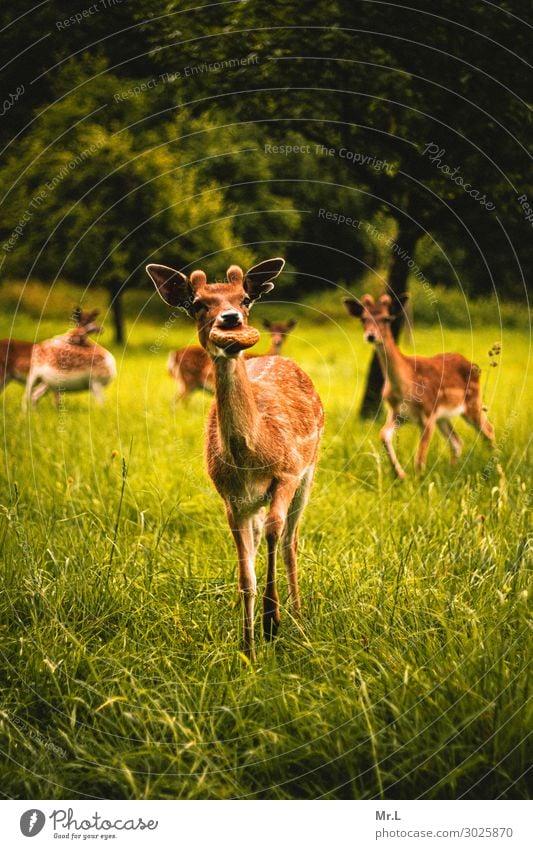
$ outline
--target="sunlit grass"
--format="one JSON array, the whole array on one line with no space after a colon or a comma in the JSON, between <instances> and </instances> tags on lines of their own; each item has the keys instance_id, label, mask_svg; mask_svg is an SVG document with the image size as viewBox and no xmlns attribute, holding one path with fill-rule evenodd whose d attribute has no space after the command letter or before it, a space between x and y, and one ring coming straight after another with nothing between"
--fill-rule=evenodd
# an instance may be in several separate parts
<instances>
[{"instance_id":1,"label":"sunlit grass","mask_svg":"<svg viewBox=\"0 0 533 849\"><path fill-rule=\"evenodd\" d=\"M281 575L282 623L276 645L259 644L256 668L246 667L239 652L239 617L235 554L220 500L203 471L204 422L210 396L197 394L186 407L171 409L172 385L164 370L167 350L194 340L190 326L180 320L166 335L161 324L131 321L127 350L118 353L119 378L106 392L106 407L98 409L87 395L66 397L66 412L58 414L47 396L27 418L20 412L21 386L11 385L2 397L3 484L0 530L3 551L1 613L3 667L0 723L3 757L0 776L3 794L25 798L118 797L136 798L493 797L527 797L528 661L527 537L531 482L527 465L529 350L526 334L489 326L475 331L415 328L416 351L458 350L482 365L485 399L500 442L494 457L473 431L459 422L466 449L457 467L449 467L446 444L434 437L426 476L418 482L412 472L418 432L409 426L399 433L399 454L410 476L402 485L393 480L379 444L379 422L362 422L355 417L370 353L356 321L314 325L304 311L286 349L313 377L324 400L328 419L319 470L303 528L299 565L305 614L300 626L285 609L286 585ZM62 328L56 319L38 328L21 313L18 334L40 338ZM499 340L504 344L497 368L489 368L488 349ZM262 551L257 568L262 586L265 564Z\"/></svg>"}]
</instances>

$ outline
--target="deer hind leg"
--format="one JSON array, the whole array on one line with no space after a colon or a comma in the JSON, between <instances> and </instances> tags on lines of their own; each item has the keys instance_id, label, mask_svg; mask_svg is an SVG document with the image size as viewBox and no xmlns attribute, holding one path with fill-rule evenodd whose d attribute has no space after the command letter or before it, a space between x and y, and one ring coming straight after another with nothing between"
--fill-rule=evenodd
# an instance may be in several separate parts
<instances>
[{"instance_id":1,"label":"deer hind leg","mask_svg":"<svg viewBox=\"0 0 533 849\"><path fill-rule=\"evenodd\" d=\"M444 437L449 443L451 454L450 459L451 465L455 464L456 460L461 456L462 450L462 441L449 420L445 418L437 420L437 426Z\"/></svg>"},{"instance_id":2,"label":"deer hind leg","mask_svg":"<svg viewBox=\"0 0 533 849\"><path fill-rule=\"evenodd\" d=\"M436 421L434 416L431 416L426 419L422 426L422 432L415 462L415 468L418 475L423 472L425 468L428 450L434 431Z\"/></svg>"},{"instance_id":3,"label":"deer hind leg","mask_svg":"<svg viewBox=\"0 0 533 849\"><path fill-rule=\"evenodd\" d=\"M104 397L103 384L97 381L93 381L91 384L91 392L96 402L100 406L102 406L104 402Z\"/></svg>"},{"instance_id":4,"label":"deer hind leg","mask_svg":"<svg viewBox=\"0 0 533 849\"><path fill-rule=\"evenodd\" d=\"M30 371L30 373L27 380L22 402L22 407L23 411L27 411L30 401L33 407L37 402L48 390L48 385L40 380L42 379L37 374Z\"/></svg>"},{"instance_id":5,"label":"deer hind leg","mask_svg":"<svg viewBox=\"0 0 533 849\"><path fill-rule=\"evenodd\" d=\"M394 471L398 478L405 479L406 475L397 458L393 444L393 437L400 423L395 411L390 407L387 412L387 419L380 433L380 437L385 447Z\"/></svg>"},{"instance_id":6,"label":"deer hind leg","mask_svg":"<svg viewBox=\"0 0 533 849\"><path fill-rule=\"evenodd\" d=\"M262 508L258 513L253 516L252 521L252 530L254 550L256 556L261 541L264 525L266 513L265 508Z\"/></svg>"},{"instance_id":7,"label":"deer hind leg","mask_svg":"<svg viewBox=\"0 0 533 849\"><path fill-rule=\"evenodd\" d=\"M286 568L289 591L289 600L294 613L298 613L301 607L297 571L297 562L299 526L302 515L308 500L314 474L314 465L303 476L291 502L288 512L282 540L282 555Z\"/></svg>"},{"instance_id":8,"label":"deer hind leg","mask_svg":"<svg viewBox=\"0 0 533 849\"><path fill-rule=\"evenodd\" d=\"M43 397L45 395L49 388L46 383L41 382L37 386L31 393L31 402L33 407L35 407L42 396Z\"/></svg>"},{"instance_id":9,"label":"deer hind leg","mask_svg":"<svg viewBox=\"0 0 533 849\"><path fill-rule=\"evenodd\" d=\"M243 519L233 515L228 510L228 519L235 542L238 556L238 584L242 602L243 622L243 652L251 661L255 661L254 632L254 610L257 588L255 570L255 549L252 522L249 518Z\"/></svg>"},{"instance_id":10,"label":"deer hind leg","mask_svg":"<svg viewBox=\"0 0 533 849\"><path fill-rule=\"evenodd\" d=\"M276 483L273 489L271 507L265 522L265 533L267 544L267 577L263 601L263 627L265 638L270 642L276 635L280 621L279 600L276 583L277 555L278 544L285 531L289 509L299 482L292 479L287 481Z\"/></svg>"},{"instance_id":11,"label":"deer hind leg","mask_svg":"<svg viewBox=\"0 0 533 849\"><path fill-rule=\"evenodd\" d=\"M34 386L38 379L36 375L30 371L28 375L24 392L22 400L22 409L25 413L31 400L31 396Z\"/></svg>"}]
</instances>

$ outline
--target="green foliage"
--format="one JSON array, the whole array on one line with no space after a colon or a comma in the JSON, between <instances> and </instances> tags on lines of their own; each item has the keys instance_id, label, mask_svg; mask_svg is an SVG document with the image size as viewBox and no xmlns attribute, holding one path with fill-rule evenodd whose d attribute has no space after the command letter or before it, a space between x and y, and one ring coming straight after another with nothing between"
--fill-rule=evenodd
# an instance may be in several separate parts
<instances>
[{"instance_id":1,"label":"green foliage","mask_svg":"<svg viewBox=\"0 0 533 849\"><path fill-rule=\"evenodd\" d=\"M525 728L530 727L527 683L530 479L527 463L528 411L522 404L527 336L489 324L472 336L447 328L417 329L416 350L424 355L442 347L470 355L485 368L493 341L503 340L499 367L484 373L484 393L499 440L495 456L460 422L466 452L456 468L449 467L445 442L433 440L426 477L417 482L411 472L418 431L406 426L399 436L399 454L411 474L403 485L393 481L378 441L379 422L361 423L355 416L370 351L355 320L331 321L327 327L312 323L313 309L304 310L286 348L312 376L326 405L327 425L317 478L301 534L300 567L304 614L301 625L290 618L281 574L282 622L277 642L269 648L260 639L257 668L246 667L239 652L239 612L234 549L220 500L204 472L203 435L208 396L197 394L186 408L170 409L173 387L164 370L167 350L194 340L193 326L178 321L168 335L161 306L158 321L134 323L116 383L108 388L105 408L96 408L86 395L69 396L59 414L46 397L26 419L20 412L21 387L9 386L2 397L6 463L2 471L0 615L4 656L0 723L2 792L17 798L282 798L528 798ZM16 328L19 336L42 335L33 317L19 311ZM60 331L64 324L47 319L46 332ZM264 581L264 551L258 565L260 587ZM119 513L125 458L126 493Z\"/></svg>"},{"instance_id":2,"label":"green foliage","mask_svg":"<svg viewBox=\"0 0 533 849\"><path fill-rule=\"evenodd\" d=\"M306 291L328 287L332 281L363 278L368 266L387 271L391 257L363 233L318 217L320 208L364 221L394 223L399 244L412 254L422 239L423 270L430 282L455 288L459 280L468 293L523 297L531 255L528 221L518 198L527 195L527 120L526 27L503 5L445 0L437 16L416 0L410 7L357 2L317 0L295 27L293 4L224 3L183 10L170 3L157 15L148 1L116 5L67 27L61 22L73 12L66 0L54 0L13 22L8 8L0 13L0 23L10 31L0 50L8 88L26 87L2 121L2 245L22 226L13 246L3 253L2 275L67 277L79 283L106 284L115 294L123 285L143 280L141 266L157 251L181 266L238 247L245 261L255 261L263 246L285 255ZM265 154L265 143L309 145L309 153ZM454 171L495 206L490 211L449 176ZM389 275L394 288L406 286L405 267ZM444 152L433 162L426 151L431 144ZM87 148L93 151L78 165L76 160Z\"/></svg>"},{"instance_id":3,"label":"green foliage","mask_svg":"<svg viewBox=\"0 0 533 849\"><path fill-rule=\"evenodd\" d=\"M140 135L133 126L124 128L123 102L113 106L114 95L122 90L121 82L111 74L101 77L100 63L93 63L94 80L72 94L61 90L70 85L78 65L73 61L58 75L57 90L62 98L59 104L40 118L39 134L26 136L15 153L5 159L0 171L4 185L9 187L9 197L4 207L12 228L29 212L29 221L7 256L5 272L28 273L54 280L59 275L87 285L113 285L116 289L132 276L136 281L144 275L143 264L163 245L182 265L200 256L224 250L232 243L231 228L225 212L223 195L197 160L210 156L209 127L203 121L200 128L183 112L157 132L147 127ZM127 114L132 125L146 117L142 104L134 101ZM202 157L198 156L194 135L202 134ZM103 106L108 114L104 124L98 116Z\"/></svg>"}]
</instances>

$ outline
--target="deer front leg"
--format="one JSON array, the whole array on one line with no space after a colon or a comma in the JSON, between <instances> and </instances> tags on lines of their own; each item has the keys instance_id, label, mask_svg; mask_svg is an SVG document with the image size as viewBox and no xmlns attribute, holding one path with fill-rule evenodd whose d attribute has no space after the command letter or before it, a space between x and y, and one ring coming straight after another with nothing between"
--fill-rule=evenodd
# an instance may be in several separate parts
<instances>
[{"instance_id":1,"label":"deer front leg","mask_svg":"<svg viewBox=\"0 0 533 849\"><path fill-rule=\"evenodd\" d=\"M394 410L389 407L387 414L387 419L380 433L380 437L385 447L394 471L398 478L405 479L406 475L397 458L393 444L393 438L396 431L399 426L399 419Z\"/></svg>"},{"instance_id":2,"label":"deer front leg","mask_svg":"<svg viewBox=\"0 0 533 849\"><path fill-rule=\"evenodd\" d=\"M434 416L431 416L424 421L422 427L422 433L416 457L415 464L416 473L419 474L423 472L425 468L427 455L431 439L432 438L436 422Z\"/></svg>"},{"instance_id":3,"label":"deer front leg","mask_svg":"<svg viewBox=\"0 0 533 849\"><path fill-rule=\"evenodd\" d=\"M270 641L276 636L280 621L279 600L276 583L277 555L278 543L285 529L288 511L298 485L298 480L291 479L281 482L277 482L273 485L271 507L265 522L265 533L267 544L267 577L263 601L263 627L265 639Z\"/></svg>"},{"instance_id":4,"label":"deer front leg","mask_svg":"<svg viewBox=\"0 0 533 849\"><path fill-rule=\"evenodd\" d=\"M481 433L493 447L495 443L495 432L493 427L482 408L480 402L470 405L466 412L463 414L463 418L472 426Z\"/></svg>"},{"instance_id":5,"label":"deer front leg","mask_svg":"<svg viewBox=\"0 0 533 849\"><path fill-rule=\"evenodd\" d=\"M251 661L255 661L254 632L254 608L257 589L255 570L255 550L252 523L249 518L243 519L234 515L228 509L228 519L235 542L238 556L238 586L242 601L243 621L243 652Z\"/></svg>"}]
</instances>

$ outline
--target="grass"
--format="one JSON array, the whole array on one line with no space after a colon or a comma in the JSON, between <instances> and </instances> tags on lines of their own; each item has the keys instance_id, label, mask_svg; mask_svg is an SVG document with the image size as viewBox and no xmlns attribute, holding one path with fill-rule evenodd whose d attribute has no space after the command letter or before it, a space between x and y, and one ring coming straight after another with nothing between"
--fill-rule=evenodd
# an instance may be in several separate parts
<instances>
[{"instance_id":1,"label":"grass","mask_svg":"<svg viewBox=\"0 0 533 849\"><path fill-rule=\"evenodd\" d=\"M466 450L457 467L449 467L446 447L437 434L431 446L427 475L417 482L412 473L418 432L410 426L400 432L399 453L410 475L403 484L393 481L379 444L379 422L361 422L355 417L370 351L355 320L316 325L305 312L286 349L311 374L326 404L327 425L317 479L304 522L300 559L304 620L299 626L285 609L286 585L282 575L282 626L273 647L259 641L257 666L250 668L239 653L240 624L235 555L221 504L203 469L203 431L209 397L198 393L185 408L171 409L172 384L165 373L166 351L191 340L192 328L180 320L166 333L162 320L130 322L131 334L124 355L117 351L120 375L100 410L86 395L66 397L66 410L58 414L47 397L27 418L20 411L21 388L11 384L2 397L4 462L0 527L2 550L0 619L2 651L0 732L2 793L17 798L527 798L527 785L528 679L528 516L532 503L528 468L528 338L522 330L485 326L474 331L422 326L415 331L417 351L459 350L482 365L486 402L500 441L495 456L460 422ZM35 334L34 317L18 313L14 336L39 338L62 329L56 318L46 318ZM497 339L504 344L498 368L488 368L488 351ZM257 565L260 585L264 583L264 550Z\"/></svg>"}]
</instances>

